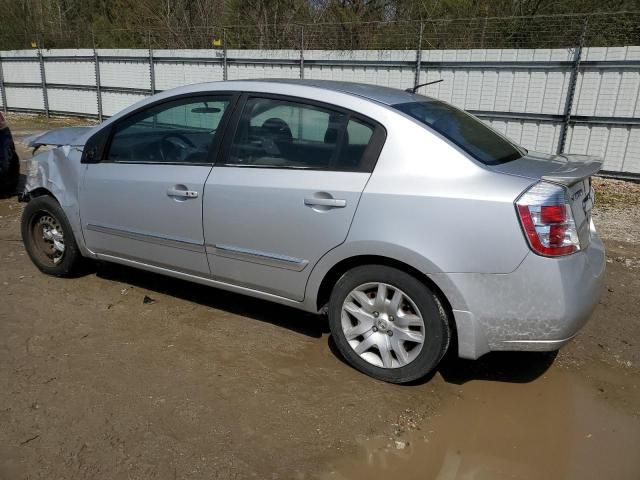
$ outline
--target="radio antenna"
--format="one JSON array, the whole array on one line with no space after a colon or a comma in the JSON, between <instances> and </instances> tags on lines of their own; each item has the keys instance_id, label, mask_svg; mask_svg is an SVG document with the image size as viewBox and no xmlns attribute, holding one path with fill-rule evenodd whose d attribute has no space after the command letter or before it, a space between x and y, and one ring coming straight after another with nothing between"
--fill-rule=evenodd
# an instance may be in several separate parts
<instances>
[{"instance_id":1,"label":"radio antenna","mask_svg":"<svg viewBox=\"0 0 640 480\"><path fill-rule=\"evenodd\" d=\"M414 94L416 93L417 89L421 88L421 87L442 82L445 79L437 79L439 80L432 81L417 85L416 86L405 89L406 92Z\"/></svg>"}]
</instances>

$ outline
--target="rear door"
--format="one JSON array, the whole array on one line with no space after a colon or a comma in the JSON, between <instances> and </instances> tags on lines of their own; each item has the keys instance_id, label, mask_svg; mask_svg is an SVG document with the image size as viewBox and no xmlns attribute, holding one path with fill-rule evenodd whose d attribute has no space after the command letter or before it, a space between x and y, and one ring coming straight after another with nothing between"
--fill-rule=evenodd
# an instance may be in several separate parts
<instances>
[{"instance_id":1,"label":"rear door","mask_svg":"<svg viewBox=\"0 0 640 480\"><path fill-rule=\"evenodd\" d=\"M298 300L303 300L306 282L311 270L320 257L345 240L362 192L367 182L384 141L384 129L372 121L334 107L303 100L272 96L248 96L242 100L243 107L238 109L224 144L225 156L214 167L205 187L204 214L204 234L212 274L216 279Z\"/></svg>"},{"instance_id":2,"label":"rear door","mask_svg":"<svg viewBox=\"0 0 640 480\"><path fill-rule=\"evenodd\" d=\"M200 95L166 101L147 108L121 120L113 126L106 150L98 162L88 164L80 194L82 228L88 248L106 258L113 257L129 259L149 264L208 276L210 272L205 252L202 225L202 205L205 181L211 170L220 135L231 101L231 95Z\"/></svg>"}]
</instances>

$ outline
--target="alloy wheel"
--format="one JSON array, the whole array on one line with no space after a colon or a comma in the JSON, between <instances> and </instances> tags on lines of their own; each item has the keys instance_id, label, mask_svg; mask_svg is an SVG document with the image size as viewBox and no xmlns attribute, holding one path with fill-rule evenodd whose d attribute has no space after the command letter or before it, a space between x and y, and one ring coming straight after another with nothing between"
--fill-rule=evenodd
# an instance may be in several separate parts
<instances>
[{"instance_id":1,"label":"alloy wheel","mask_svg":"<svg viewBox=\"0 0 640 480\"><path fill-rule=\"evenodd\" d=\"M373 365L383 368L399 368L411 363L421 351L425 340L425 325L422 315L413 300L404 292L398 288L385 283L371 282L356 287L347 296L343 303L341 313L341 322L343 333L351 348L364 360Z\"/></svg>"}]
</instances>

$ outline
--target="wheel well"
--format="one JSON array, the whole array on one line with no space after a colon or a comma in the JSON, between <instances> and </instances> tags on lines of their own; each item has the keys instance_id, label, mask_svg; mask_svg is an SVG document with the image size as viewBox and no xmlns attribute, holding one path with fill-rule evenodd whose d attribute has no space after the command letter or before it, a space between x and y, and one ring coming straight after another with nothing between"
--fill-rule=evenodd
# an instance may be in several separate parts
<instances>
[{"instance_id":1,"label":"wheel well","mask_svg":"<svg viewBox=\"0 0 640 480\"><path fill-rule=\"evenodd\" d=\"M23 201L28 201L37 197L48 195L55 199L55 197L50 191L43 187L39 187L35 189L31 191L30 191L23 196Z\"/></svg>"},{"instance_id":2,"label":"wheel well","mask_svg":"<svg viewBox=\"0 0 640 480\"><path fill-rule=\"evenodd\" d=\"M450 327L455 334L455 324L451 306L448 300L442 291L427 275L413 267L403 262L388 257L371 255L365 255L347 258L341 261L332 267L322 280L317 297L317 307L319 311L324 310L329 301L332 289L335 284L344 273L356 267L364 265L383 265L395 268L410 274L423 283L437 295L450 320Z\"/></svg>"},{"instance_id":3,"label":"wheel well","mask_svg":"<svg viewBox=\"0 0 640 480\"><path fill-rule=\"evenodd\" d=\"M427 286L438 298L447 315L448 323L451 335L451 339L448 350L458 351L457 341L458 342L457 330L452 308L447 298L442 291L427 275L413 267L403 262L388 257L371 255L366 255L347 258L341 261L332 267L322 280L318 293L316 302L318 311L324 312L329 301L332 289L335 284L344 273L353 268L364 265L385 265L406 272L413 276Z\"/></svg>"}]
</instances>

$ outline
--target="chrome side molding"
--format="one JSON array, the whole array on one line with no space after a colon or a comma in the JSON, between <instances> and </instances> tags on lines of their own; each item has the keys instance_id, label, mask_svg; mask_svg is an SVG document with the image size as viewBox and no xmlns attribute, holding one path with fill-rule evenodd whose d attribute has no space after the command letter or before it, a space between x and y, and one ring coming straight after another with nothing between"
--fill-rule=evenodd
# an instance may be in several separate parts
<instances>
[{"instance_id":1,"label":"chrome side molding","mask_svg":"<svg viewBox=\"0 0 640 480\"><path fill-rule=\"evenodd\" d=\"M196 243L162 236L152 235L116 228L92 224L87 224L85 228L88 230L100 233L117 236L134 240L165 246L201 253L205 253L205 248L203 244Z\"/></svg>"},{"instance_id":2,"label":"chrome side molding","mask_svg":"<svg viewBox=\"0 0 640 480\"><path fill-rule=\"evenodd\" d=\"M302 271L310 261L307 260L279 254L227 245L215 244L217 245L206 245L206 253L237 260L246 261L259 264L296 271Z\"/></svg>"}]
</instances>

